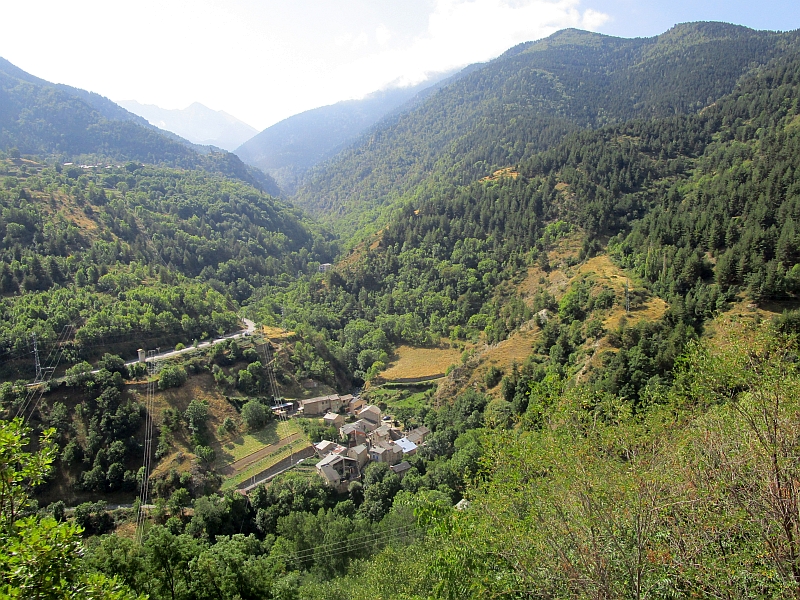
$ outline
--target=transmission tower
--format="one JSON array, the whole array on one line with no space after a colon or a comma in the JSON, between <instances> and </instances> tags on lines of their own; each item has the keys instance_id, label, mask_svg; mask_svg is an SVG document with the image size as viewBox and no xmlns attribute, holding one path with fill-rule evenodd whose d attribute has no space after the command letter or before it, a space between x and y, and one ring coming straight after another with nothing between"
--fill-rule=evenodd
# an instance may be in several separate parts
<instances>
[{"instance_id":1,"label":"transmission tower","mask_svg":"<svg viewBox=\"0 0 800 600\"><path fill-rule=\"evenodd\" d=\"M32 332L33 352L35 363L35 381L37 382L42 380L42 369L38 350L36 334Z\"/></svg>"}]
</instances>

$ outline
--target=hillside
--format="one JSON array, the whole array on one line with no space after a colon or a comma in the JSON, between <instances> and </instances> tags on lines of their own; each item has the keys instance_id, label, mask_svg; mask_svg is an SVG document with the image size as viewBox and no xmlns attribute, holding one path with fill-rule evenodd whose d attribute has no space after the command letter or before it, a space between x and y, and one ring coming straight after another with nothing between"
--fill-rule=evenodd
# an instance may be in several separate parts
<instances>
[{"instance_id":1,"label":"hillside","mask_svg":"<svg viewBox=\"0 0 800 600\"><path fill-rule=\"evenodd\" d=\"M346 101L310 110L288 118L253 136L234 151L244 162L261 169L275 178L282 190L290 194L294 192L308 170L334 155L368 128L417 96L437 85L441 76L431 78L420 84L401 88L392 88L372 93L363 99Z\"/></svg>"},{"instance_id":2,"label":"hillside","mask_svg":"<svg viewBox=\"0 0 800 600\"><path fill-rule=\"evenodd\" d=\"M521 346L514 356L528 366L508 381L504 400L523 402L531 381L552 367L569 376L587 377L589 384L608 393L623 395L634 407L670 379L674 364L689 341L703 334L706 321L742 298L792 309L798 294L795 124L799 58L792 51L743 77L732 92L697 114L638 120L572 133L556 145L490 177L406 204L382 230L367 238L331 271L284 289L268 286L250 310L257 319L317 330L330 352L358 379L374 381L391 361L395 346L436 346L443 336L460 345L466 367L455 374L475 383L471 370L482 363L469 360L475 344L500 344L524 330L541 335L527 339L529 359ZM590 268L581 271L586 278L565 279L566 289L551 289L550 273L607 253L617 271L617 280L597 287L602 278ZM628 314L611 318L604 311L628 303L638 312L652 304L651 318L636 322ZM517 287L535 265L541 273L522 295ZM558 242L571 238L576 250L561 257ZM508 363L496 364L501 376L510 376ZM627 301L621 282L623 272L629 288ZM559 318L533 318L544 310ZM442 397L451 397L460 387L449 388Z\"/></svg>"},{"instance_id":3,"label":"hillside","mask_svg":"<svg viewBox=\"0 0 800 600\"><path fill-rule=\"evenodd\" d=\"M259 132L253 127L222 111L216 111L196 102L184 109L164 109L154 105L145 105L133 100L119 102L120 106L137 115L144 118L151 124L164 130L170 131L196 144L214 146L231 152Z\"/></svg>"},{"instance_id":4,"label":"hillside","mask_svg":"<svg viewBox=\"0 0 800 600\"><path fill-rule=\"evenodd\" d=\"M800 471L797 464L800 409L800 47L795 36L712 23L681 25L654 39L623 40L569 30L518 48L440 88L417 106L394 116L313 176L334 195L350 176L359 195L348 205L329 204L327 218L343 235L338 241L298 210L239 181L206 171L137 164L90 168L3 155L1 288L8 368L29 364L28 334L63 351L66 379L41 388L5 377L0 389L3 415L29 414L42 461L9 461L59 473L38 490L19 489L20 506L34 515L31 498L129 501L136 490L141 457L153 457L152 508L139 511L84 502L70 517L58 500L16 527L51 528L73 542L75 571L117 578L123 589L159 598L619 598L787 598L800 594ZM355 389L381 413L351 437L315 418L269 419L275 397L301 398ZM183 355L151 372L103 351L131 351L144 333L163 336L165 346L220 335L235 328L237 303L258 326L255 334ZM244 493L233 489L319 439L345 444ZM388 459L382 435L398 442L414 428L419 442ZM364 465L348 454L363 438L371 444ZM3 423L5 445L32 434ZM70 343L56 341L67 323L79 327ZM322 467L344 465L337 488ZM64 530L74 522L85 528L86 542ZM155 421L152 449L144 436L148 416ZM0 537L0 560L15 556Z\"/></svg>"},{"instance_id":5,"label":"hillside","mask_svg":"<svg viewBox=\"0 0 800 600\"><path fill-rule=\"evenodd\" d=\"M23 159L0 160L5 189L0 190L0 308L0 346L6 370L20 365L12 359L26 355L30 334L36 334L43 351L56 341L66 324L74 326L74 359L98 355L105 351L132 352L147 340L154 345L185 342L236 327L235 303L247 301L257 287L315 267L315 262L329 260L335 248L329 237L293 208L248 185L203 171L187 171L129 163L123 167L50 166Z\"/></svg>"},{"instance_id":6,"label":"hillside","mask_svg":"<svg viewBox=\"0 0 800 600\"><path fill-rule=\"evenodd\" d=\"M24 154L55 157L62 162L83 162L91 164L109 161L133 161L184 168L199 168L237 178L276 195L279 191L274 181L267 175L242 163L234 154L215 152L205 147L195 146L180 138L151 126L147 122L103 97L68 86L52 84L24 72L7 61L0 59L0 148L15 148Z\"/></svg>"},{"instance_id":7,"label":"hillside","mask_svg":"<svg viewBox=\"0 0 800 600\"><path fill-rule=\"evenodd\" d=\"M412 197L430 197L453 185L473 181L556 143L573 130L641 117L650 118L696 111L731 91L740 77L755 64L765 63L795 42L796 35L760 32L721 23L682 24L655 38L623 39L567 29L541 41L521 45L437 91L417 107L377 127L362 140L340 153L333 161L315 170L293 200L326 219L348 235L374 221L376 216Z\"/></svg>"}]
</instances>

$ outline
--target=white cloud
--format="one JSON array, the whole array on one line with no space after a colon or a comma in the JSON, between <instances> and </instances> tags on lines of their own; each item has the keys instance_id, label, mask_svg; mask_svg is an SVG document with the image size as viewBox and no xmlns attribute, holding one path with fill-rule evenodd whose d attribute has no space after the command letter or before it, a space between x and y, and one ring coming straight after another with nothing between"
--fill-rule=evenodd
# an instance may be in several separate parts
<instances>
[{"instance_id":1,"label":"white cloud","mask_svg":"<svg viewBox=\"0 0 800 600\"><path fill-rule=\"evenodd\" d=\"M429 15L427 30L403 47L394 47L381 52L365 55L350 63L341 65L333 74L332 78L342 90L350 89L354 98L396 81L413 84L424 80L429 73L440 72L493 58L516 44L544 37L560 29L568 27L595 30L608 20L608 15L591 9L580 10L580 0L437 0L434 10Z\"/></svg>"},{"instance_id":2,"label":"white cloud","mask_svg":"<svg viewBox=\"0 0 800 600\"><path fill-rule=\"evenodd\" d=\"M382 23L376 28L375 36L378 43L381 47L385 47L390 41L393 36L392 32Z\"/></svg>"},{"instance_id":3,"label":"white cloud","mask_svg":"<svg viewBox=\"0 0 800 600\"><path fill-rule=\"evenodd\" d=\"M368 35L362 31L359 35L355 36L350 44L350 49L353 51L357 51L368 46L369 40Z\"/></svg>"},{"instance_id":4,"label":"white cloud","mask_svg":"<svg viewBox=\"0 0 800 600\"><path fill-rule=\"evenodd\" d=\"M99 0L84 0L80 12L60 0L43 0L38 3L15 2L4 8L4 18L10 23L37 22L38 43L31 45L26 28L9 28L0 38L0 55L39 77L88 89L116 99L132 99L166 108L183 108L195 101L230 113L260 129L303 110L364 95L392 83L411 84L423 80L427 74L493 58L519 42L540 38L564 27L597 28L609 17L583 6L590 0L398 0L394 2L355 0L288 2L281 0L138 0L136 7Z\"/></svg>"}]
</instances>

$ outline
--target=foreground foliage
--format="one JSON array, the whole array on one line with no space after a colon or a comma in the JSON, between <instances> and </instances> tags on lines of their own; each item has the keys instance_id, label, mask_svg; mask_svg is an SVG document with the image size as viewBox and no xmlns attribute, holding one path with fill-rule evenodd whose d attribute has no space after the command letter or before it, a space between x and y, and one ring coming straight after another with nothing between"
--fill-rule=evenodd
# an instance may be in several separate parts
<instances>
[{"instance_id":1,"label":"foreground foliage","mask_svg":"<svg viewBox=\"0 0 800 600\"><path fill-rule=\"evenodd\" d=\"M596 394L584 387L570 388L554 399L543 426L532 431L497 431L486 438L484 469L468 493L469 509L442 514L423 513L435 526L426 541L403 553L387 552L346 579L314 589L307 597L404 598L673 598L678 597L777 598L800 597L798 493L797 432L800 421L798 350L796 339L778 336L766 325L729 335L719 344L695 344L683 361L678 380L668 396L636 417L616 398Z\"/></svg>"},{"instance_id":2,"label":"foreground foliage","mask_svg":"<svg viewBox=\"0 0 800 600\"><path fill-rule=\"evenodd\" d=\"M34 453L23 450L29 441L30 430L18 419L8 422L0 420L0 598L39 599L88 598L123 600L137 597L113 579L86 569L80 556L82 528L71 522L59 522L51 516L36 516L30 497L30 491L44 480L55 457L54 430L45 431L39 440L40 449Z\"/></svg>"}]
</instances>

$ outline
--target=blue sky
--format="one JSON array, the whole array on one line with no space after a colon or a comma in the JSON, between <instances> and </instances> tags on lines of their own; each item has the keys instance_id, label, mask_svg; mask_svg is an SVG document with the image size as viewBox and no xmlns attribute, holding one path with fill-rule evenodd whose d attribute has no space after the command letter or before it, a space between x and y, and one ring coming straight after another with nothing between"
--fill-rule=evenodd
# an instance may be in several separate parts
<instances>
[{"instance_id":1,"label":"blue sky","mask_svg":"<svg viewBox=\"0 0 800 600\"><path fill-rule=\"evenodd\" d=\"M167 108L184 108L195 101L229 113L260 129L304 110L364 95L387 86L417 83L430 74L493 58L520 42L538 39L569 26L625 37L656 36L680 21L721 20L759 28L787 30L800 28L800 3L771 0L688 1L574 0L138 0L133 3L85 0L77 4L54 0L32 2L4 2L0 56L39 77L97 92L114 100L134 100Z\"/></svg>"},{"instance_id":2,"label":"blue sky","mask_svg":"<svg viewBox=\"0 0 800 600\"><path fill-rule=\"evenodd\" d=\"M600 32L622 37L647 37L659 34L677 23L692 21L723 21L747 26L755 29L792 30L800 28L800 3L787 1L697 0L693 1L683 0L648 2L629 0L597 0L583 3L587 6L611 16L610 20L599 28Z\"/></svg>"}]
</instances>

